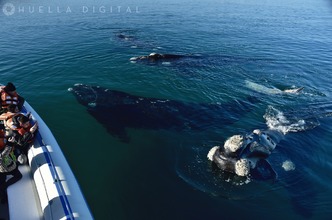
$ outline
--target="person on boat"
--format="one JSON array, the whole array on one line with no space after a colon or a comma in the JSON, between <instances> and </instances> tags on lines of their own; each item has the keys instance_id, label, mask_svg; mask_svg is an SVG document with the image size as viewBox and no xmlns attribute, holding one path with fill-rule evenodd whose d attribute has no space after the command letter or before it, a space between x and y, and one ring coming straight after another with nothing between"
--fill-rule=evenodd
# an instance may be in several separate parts
<instances>
[{"instance_id":1,"label":"person on boat","mask_svg":"<svg viewBox=\"0 0 332 220\"><path fill-rule=\"evenodd\" d=\"M17 114L19 113L19 109L18 109L17 105L13 104L11 104L7 107L7 111L1 114L0 116L0 120L5 121Z\"/></svg>"},{"instance_id":2,"label":"person on boat","mask_svg":"<svg viewBox=\"0 0 332 220\"><path fill-rule=\"evenodd\" d=\"M5 122L10 118L17 114L19 111L16 105L12 104L8 106L8 111L4 113L3 112L0 116L0 138L6 137L5 136Z\"/></svg>"},{"instance_id":3,"label":"person on boat","mask_svg":"<svg viewBox=\"0 0 332 220\"><path fill-rule=\"evenodd\" d=\"M30 122L30 118L27 116L21 113L17 113L9 116L5 122L6 134L4 134L8 137L14 137L15 148L19 150L19 154L24 153L22 154L26 155L29 147L29 144L33 141L34 137L34 134L38 127L38 123L36 121L33 126Z\"/></svg>"},{"instance_id":4,"label":"person on boat","mask_svg":"<svg viewBox=\"0 0 332 220\"><path fill-rule=\"evenodd\" d=\"M14 84L10 82L8 82L6 86L1 86L0 89L1 106L0 113L1 114L5 112L7 112L9 105L13 104L17 106L19 110L21 110L23 106L24 102L24 98L19 95L16 91L16 88Z\"/></svg>"},{"instance_id":5,"label":"person on boat","mask_svg":"<svg viewBox=\"0 0 332 220\"><path fill-rule=\"evenodd\" d=\"M19 118L18 117L19 127L15 130L17 131L16 142L16 148L18 148L23 154L27 155L28 148L34 139L36 130L37 130L38 126L37 120L33 126L30 122L30 120L27 116L23 116Z\"/></svg>"},{"instance_id":6,"label":"person on boat","mask_svg":"<svg viewBox=\"0 0 332 220\"><path fill-rule=\"evenodd\" d=\"M16 127L17 126L13 125L14 123L12 120L13 117L19 115L20 113L17 106L14 104L10 104L7 109L8 110L0 115L1 125L1 129L5 132L5 136L11 136L12 132L12 129L15 129Z\"/></svg>"},{"instance_id":7,"label":"person on boat","mask_svg":"<svg viewBox=\"0 0 332 220\"><path fill-rule=\"evenodd\" d=\"M8 187L9 186L15 183L21 179L22 175L18 168L13 150L14 149L12 141L13 141L13 138L8 139L4 138L0 138L0 195L1 203L6 203L7 201L7 195L6 191ZM7 176L12 176L12 177L7 180Z\"/></svg>"}]
</instances>

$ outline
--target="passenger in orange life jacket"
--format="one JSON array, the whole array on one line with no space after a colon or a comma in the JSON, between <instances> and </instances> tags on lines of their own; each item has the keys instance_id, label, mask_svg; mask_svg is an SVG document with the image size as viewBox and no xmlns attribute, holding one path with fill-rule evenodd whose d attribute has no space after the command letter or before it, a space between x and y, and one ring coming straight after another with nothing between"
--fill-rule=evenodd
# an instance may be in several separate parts
<instances>
[{"instance_id":1,"label":"passenger in orange life jacket","mask_svg":"<svg viewBox=\"0 0 332 220\"><path fill-rule=\"evenodd\" d=\"M2 86L0 87L1 105L0 114L4 112L7 112L9 105L13 104L17 106L20 112L22 108L24 103L24 98L18 95L17 91L16 93L16 88L13 83L9 82L8 82L6 86Z\"/></svg>"},{"instance_id":2,"label":"passenger in orange life jacket","mask_svg":"<svg viewBox=\"0 0 332 220\"><path fill-rule=\"evenodd\" d=\"M15 129L16 129L16 126L14 125L13 124L12 118L17 115L19 115L19 111L16 105L12 104L8 106L7 111L7 112L1 114L0 116L0 120L4 121L3 122L1 125L0 129L3 129L5 132L7 129L6 136L11 136L12 131L10 130ZM7 124L8 122L8 126Z\"/></svg>"},{"instance_id":3,"label":"passenger in orange life jacket","mask_svg":"<svg viewBox=\"0 0 332 220\"><path fill-rule=\"evenodd\" d=\"M16 148L21 152L18 153L22 153L26 155L28 150L29 144L33 141L34 137L34 134L38 127L38 123L36 121L34 125L33 126L30 122L30 121L29 117L19 113L10 118L5 122L6 126L11 130L6 130L6 136L13 136L15 139L14 143L16 144Z\"/></svg>"},{"instance_id":4,"label":"passenger in orange life jacket","mask_svg":"<svg viewBox=\"0 0 332 220\"><path fill-rule=\"evenodd\" d=\"M0 116L0 120L4 121L2 122L4 123L0 123L0 137L5 137L5 125L7 120L11 118L17 114L18 114L19 111L16 105L12 104L10 105L9 106L7 112L1 114Z\"/></svg>"},{"instance_id":5,"label":"passenger in orange life jacket","mask_svg":"<svg viewBox=\"0 0 332 220\"><path fill-rule=\"evenodd\" d=\"M17 106L13 104L12 104L8 106L7 111L7 112L1 114L0 116L0 120L6 121L10 118L11 118L15 115L19 113L19 110Z\"/></svg>"}]
</instances>

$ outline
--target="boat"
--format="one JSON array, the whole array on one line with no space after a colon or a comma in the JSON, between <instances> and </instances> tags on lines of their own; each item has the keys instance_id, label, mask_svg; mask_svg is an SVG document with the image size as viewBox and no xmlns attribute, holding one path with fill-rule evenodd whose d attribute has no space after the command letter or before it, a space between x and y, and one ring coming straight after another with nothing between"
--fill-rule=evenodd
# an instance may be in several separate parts
<instances>
[{"instance_id":1,"label":"boat","mask_svg":"<svg viewBox=\"0 0 332 220\"><path fill-rule=\"evenodd\" d=\"M8 187L7 191L8 197L8 204L0 204L0 220L37 220L41 219L50 220L61 220L81 219L88 220L93 218L92 214L75 177L58 144L51 131L42 119L29 104L25 101L22 111L22 113L26 113L30 112L33 120L38 122L38 129L35 134L35 138L28 152L28 163L25 165L19 165L19 169L24 177L14 184Z\"/></svg>"}]
</instances>

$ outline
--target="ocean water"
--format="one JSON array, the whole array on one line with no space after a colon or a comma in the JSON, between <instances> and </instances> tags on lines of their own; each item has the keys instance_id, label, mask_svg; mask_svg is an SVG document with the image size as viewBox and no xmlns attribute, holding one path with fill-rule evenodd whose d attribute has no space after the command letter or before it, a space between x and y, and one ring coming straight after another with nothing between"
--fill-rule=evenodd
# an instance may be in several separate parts
<instances>
[{"instance_id":1,"label":"ocean water","mask_svg":"<svg viewBox=\"0 0 332 220\"><path fill-rule=\"evenodd\" d=\"M332 174L332 102L331 98L332 50L332 2L327 0L283 1L234 0L180 1L143 0L107 1L85 1L61 0L49 2L37 0L24 1L10 0L0 0L0 74L2 83L14 82L19 91L41 116L53 132L78 180L95 219L206 219L210 218L231 219L252 218L287 219L331 219ZM214 122L203 131L187 131L127 129L130 140L127 144L113 136L80 105L68 89L77 83L100 86L141 96L198 103L228 103L234 100L241 100L248 96L255 96L260 100L251 112L246 112L233 124L220 127ZM255 128L266 129L276 129L285 132L278 145L268 160L278 174L278 181L267 181L243 180L214 169L206 156L213 146L222 145L227 138L235 134L250 132ZM197 55L199 59L173 61L151 65L129 62L130 57L146 55L152 52ZM299 94L284 94L282 89L305 87Z\"/></svg>"}]
</instances>

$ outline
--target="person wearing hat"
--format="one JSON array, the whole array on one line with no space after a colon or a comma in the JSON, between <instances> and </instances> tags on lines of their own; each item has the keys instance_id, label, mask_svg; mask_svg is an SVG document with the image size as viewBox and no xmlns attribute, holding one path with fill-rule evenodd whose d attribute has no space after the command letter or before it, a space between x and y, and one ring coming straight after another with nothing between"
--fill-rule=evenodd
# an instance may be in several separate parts
<instances>
[{"instance_id":1,"label":"person wearing hat","mask_svg":"<svg viewBox=\"0 0 332 220\"><path fill-rule=\"evenodd\" d=\"M21 110L23 106L24 100L24 98L18 95L17 91L16 93L16 88L13 83L9 82L8 82L6 86L4 86L0 87L1 105L0 114L6 112L8 107L13 104L17 106L19 110Z\"/></svg>"}]
</instances>

